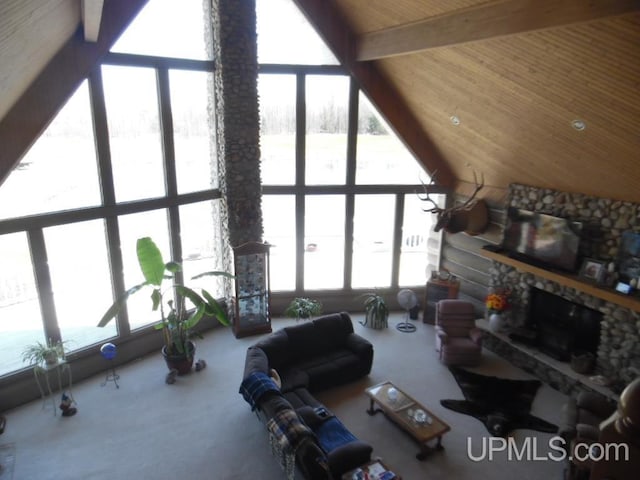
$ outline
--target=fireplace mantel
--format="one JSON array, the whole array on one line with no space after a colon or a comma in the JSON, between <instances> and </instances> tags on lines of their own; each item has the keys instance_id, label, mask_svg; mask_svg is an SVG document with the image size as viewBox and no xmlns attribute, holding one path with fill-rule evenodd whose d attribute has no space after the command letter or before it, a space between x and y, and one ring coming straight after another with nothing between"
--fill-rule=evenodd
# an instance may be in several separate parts
<instances>
[{"instance_id":1,"label":"fireplace mantel","mask_svg":"<svg viewBox=\"0 0 640 480\"><path fill-rule=\"evenodd\" d=\"M603 287L584 281L576 275L566 274L544 269L512 258L502 253L491 251L483 248L480 253L485 257L513 267L520 271L532 274L557 283L563 286L576 289L594 297L610 302L640 313L640 298L621 294L612 289Z\"/></svg>"}]
</instances>

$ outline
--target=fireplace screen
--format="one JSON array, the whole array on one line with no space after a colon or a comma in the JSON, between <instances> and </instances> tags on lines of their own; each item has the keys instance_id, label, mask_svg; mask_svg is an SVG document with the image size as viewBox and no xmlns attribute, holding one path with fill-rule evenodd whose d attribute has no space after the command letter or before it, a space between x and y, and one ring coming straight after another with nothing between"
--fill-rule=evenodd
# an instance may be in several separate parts
<instances>
[{"instance_id":1,"label":"fireplace screen","mask_svg":"<svg viewBox=\"0 0 640 480\"><path fill-rule=\"evenodd\" d=\"M527 328L535 332L536 344L539 349L550 356L562 361L569 361L572 354L592 353L596 355L600 337L600 323L604 315L597 311L570 301L561 297L537 288L532 288L530 298L527 322Z\"/></svg>"}]
</instances>

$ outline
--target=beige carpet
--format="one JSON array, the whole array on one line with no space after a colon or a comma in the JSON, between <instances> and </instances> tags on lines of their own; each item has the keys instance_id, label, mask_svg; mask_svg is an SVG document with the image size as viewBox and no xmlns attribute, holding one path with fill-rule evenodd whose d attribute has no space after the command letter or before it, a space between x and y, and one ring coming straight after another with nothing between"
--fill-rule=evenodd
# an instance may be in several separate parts
<instances>
[{"instance_id":1,"label":"beige carpet","mask_svg":"<svg viewBox=\"0 0 640 480\"><path fill-rule=\"evenodd\" d=\"M4 413L8 420L5 432L0 438L1 443L15 446L14 479L55 480L105 479L205 479L220 480L243 479L283 479L283 474L270 452L265 429L238 393L246 349L261 337L235 339L229 329L217 329L198 342L197 356L209 362L205 370L181 378L173 385L165 385L166 366L158 353L118 369L120 390L111 383L101 388L106 373L75 386L73 392L78 405L77 416L66 418L55 416L38 401ZM483 425L477 419L442 408L438 400L463 397L449 370L438 362L434 349L433 327L417 322L416 333L401 333L394 326L404 318L398 313L391 316L388 330L376 331L358 325L359 315L353 315L356 330L375 344L374 366L369 377L358 382L318 394L318 398L337 414L354 434L374 446L374 455L381 457L406 480L435 479L562 479L563 462L509 459L507 452L497 452L492 460L473 461L468 456L479 457L489 438ZM431 409L453 428L443 439L444 451L436 453L423 462L416 460L417 445L381 414L371 417L365 413L369 403L363 391L366 387L390 379ZM538 393L531 413L553 423L559 424L564 395L544 385ZM511 378L533 378L485 350L484 364L475 372ZM516 430L513 436L515 446L537 448L537 458L546 457L550 451L546 443L553 435L527 430ZM275 319L274 330L295 322L287 319Z\"/></svg>"}]
</instances>

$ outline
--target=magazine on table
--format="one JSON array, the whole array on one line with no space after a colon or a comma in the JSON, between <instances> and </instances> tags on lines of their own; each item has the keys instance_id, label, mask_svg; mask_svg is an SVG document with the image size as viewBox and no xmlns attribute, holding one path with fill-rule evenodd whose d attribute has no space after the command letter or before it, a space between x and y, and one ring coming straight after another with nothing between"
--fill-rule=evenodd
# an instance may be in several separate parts
<instances>
[{"instance_id":1,"label":"magazine on table","mask_svg":"<svg viewBox=\"0 0 640 480\"><path fill-rule=\"evenodd\" d=\"M392 480L396 478L396 476L393 472L388 470L379 462L375 462L371 464L364 467L359 468L353 472L351 479L354 480Z\"/></svg>"}]
</instances>

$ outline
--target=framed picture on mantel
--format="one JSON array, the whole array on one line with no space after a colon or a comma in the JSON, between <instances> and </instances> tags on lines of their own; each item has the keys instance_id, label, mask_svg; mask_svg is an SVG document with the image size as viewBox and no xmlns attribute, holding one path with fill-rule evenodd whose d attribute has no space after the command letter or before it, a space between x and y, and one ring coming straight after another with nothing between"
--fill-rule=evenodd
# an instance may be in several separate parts
<instances>
[{"instance_id":1,"label":"framed picture on mantel","mask_svg":"<svg viewBox=\"0 0 640 480\"><path fill-rule=\"evenodd\" d=\"M580 268L579 276L583 279L597 284L601 282L604 274L606 270L606 261L597 260L592 258L585 258L582 263L581 270Z\"/></svg>"}]
</instances>

